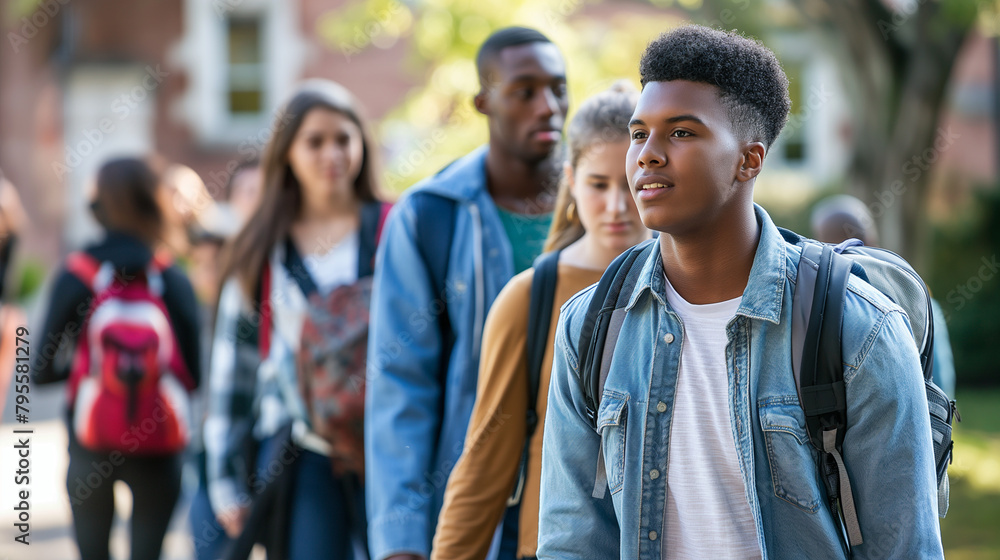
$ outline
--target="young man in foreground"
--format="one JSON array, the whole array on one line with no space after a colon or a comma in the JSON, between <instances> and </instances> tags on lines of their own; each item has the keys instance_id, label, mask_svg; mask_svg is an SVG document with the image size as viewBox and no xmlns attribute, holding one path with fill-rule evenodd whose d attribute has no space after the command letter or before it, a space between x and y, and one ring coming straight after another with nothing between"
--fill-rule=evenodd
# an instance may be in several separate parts
<instances>
[{"instance_id":1,"label":"young man in foreground","mask_svg":"<svg viewBox=\"0 0 1000 560\"><path fill-rule=\"evenodd\" d=\"M592 429L580 383L578 342L593 288L566 303L560 317L545 430L538 558L843 558L839 522L828 506L814 448L810 445L792 371L791 314L799 250L785 242L765 211L752 203L753 186L769 149L785 123L789 108L787 80L772 52L740 35L691 26L664 35L649 45L639 65L643 90L630 126L632 144L625 162L630 185L645 226L661 232L657 248L643 264L621 329ZM929 420L918 355L903 312L878 291L852 276L844 309L842 349L848 425L842 446L864 542L852 549L855 558L941 558L937 495ZM607 483L595 467L601 455Z\"/></svg>"}]
</instances>

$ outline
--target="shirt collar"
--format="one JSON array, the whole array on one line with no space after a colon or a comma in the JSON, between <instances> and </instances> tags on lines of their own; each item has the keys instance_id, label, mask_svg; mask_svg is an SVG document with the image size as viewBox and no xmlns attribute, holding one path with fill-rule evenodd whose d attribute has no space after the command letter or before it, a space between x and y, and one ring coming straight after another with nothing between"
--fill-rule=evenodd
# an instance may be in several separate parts
<instances>
[{"instance_id":1,"label":"shirt collar","mask_svg":"<svg viewBox=\"0 0 1000 560\"><path fill-rule=\"evenodd\" d=\"M767 320L775 324L779 323L786 281L786 243L777 228L763 208L755 203L754 208L757 221L760 227L760 236L749 278L736 314L752 318ZM666 306L665 297L665 282L661 254L657 245L643 264L638 281L626 309L631 309L638 301L641 295L647 291L662 305Z\"/></svg>"},{"instance_id":2,"label":"shirt collar","mask_svg":"<svg viewBox=\"0 0 1000 560\"><path fill-rule=\"evenodd\" d=\"M465 156L457 160L439 172L415 185L411 190L424 190L442 196L460 201L467 200L473 200L481 194L487 191L486 167L486 159L488 152L488 145L484 145Z\"/></svg>"}]
</instances>

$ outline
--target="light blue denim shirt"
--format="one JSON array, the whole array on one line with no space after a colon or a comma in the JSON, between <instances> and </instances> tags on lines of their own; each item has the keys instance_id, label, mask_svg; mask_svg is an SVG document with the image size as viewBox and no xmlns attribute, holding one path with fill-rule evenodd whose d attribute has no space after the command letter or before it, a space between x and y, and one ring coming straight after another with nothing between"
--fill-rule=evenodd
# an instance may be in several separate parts
<instances>
[{"instance_id":1,"label":"light blue denim shirt","mask_svg":"<svg viewBox=\"0 0 1000 560\"><path fill-rule=\"evenodd\" d=\"M544 437L538 557L548 559L587 558L660 559L663 527L667 476L650 477L651 470L666 471L672 409L684 328L664 297L664 274L659 251L653 251L631 296L597 415L597 433L589 424L579 383L577 340L594 288L581 292L563 306L559 323ZM763 558L843 558L837 524L828 507L817 466L818 454L808 440L791 367L791 307L799 250L785 242L763 209L758 206L759 242L746 289L735 318L728 323L726 354L729 382L731 428ZM849 419L842 450L852 484L864 543L854 548L854 558L942 558L931 432L918 355L903 311L862 280L851 277L844 313L843 354ZM602 445L609 489L603 499L593 499L598 449Z\"/></svg>"},{"instance_id":2,"label":"light blue denim shirt","mask_svg":"<svg viewBox=\"0 0 1000 560\"><path fill-rule=\"evenodd\" d=\"M487 190L485 164L486 148L480 148L407 192L423 190L437 193L456 200L455 226L451 246L439 248L450 253L446 284L447 310L456 338L450 356L441 356L442 342L436 319L442 308L431 286L429 273L416 245L416 218L411 196L405 196L393 207L385 225L376 259L369 337L365 432L367 514L371 559L380 560L393 553L410 552L428 557L448 477L462 451L476 393L482 333L487 312L501 289L514 274L512 250L494 203ZM446 387L442 387L438 377L439 360L448 360Z\"/></svg>"}]
</instances>

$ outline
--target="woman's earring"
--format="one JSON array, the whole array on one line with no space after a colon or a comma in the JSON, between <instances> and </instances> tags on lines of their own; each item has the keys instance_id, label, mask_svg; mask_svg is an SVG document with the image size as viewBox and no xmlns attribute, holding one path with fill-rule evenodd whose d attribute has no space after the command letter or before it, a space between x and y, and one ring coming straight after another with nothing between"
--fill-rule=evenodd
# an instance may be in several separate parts
<instances>
[{"instance_id":1,"label":"woman's earring","mask_svg":"<svg viewBox=\"0 0 1000 560\"><path fill-rule=\"evenodd\" d=\"M573 222L575 218L575 201L570 201L566 209L566 217L568 221Z\"/></svg>"}]
</instances>

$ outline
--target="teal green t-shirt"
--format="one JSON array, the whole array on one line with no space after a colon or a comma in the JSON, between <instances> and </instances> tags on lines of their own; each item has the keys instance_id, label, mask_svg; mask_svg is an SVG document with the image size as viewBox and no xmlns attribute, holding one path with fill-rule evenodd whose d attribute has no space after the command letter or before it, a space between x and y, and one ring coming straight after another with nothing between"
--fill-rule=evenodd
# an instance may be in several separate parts
<instances>
[{"instance_id":1,"label":"teal green t-shirt","mask_svg":"<svg viewBox=\"0 0 1000 560\"><path fill-rule=\"evenodd\" d=\"M514 213L497 207L501 221L513 250L515 274L519 273L531 267L535 258L540 255L549 231L552 219L552 213L539 214L533 215Z\"/></svg>"}]
</instances>

